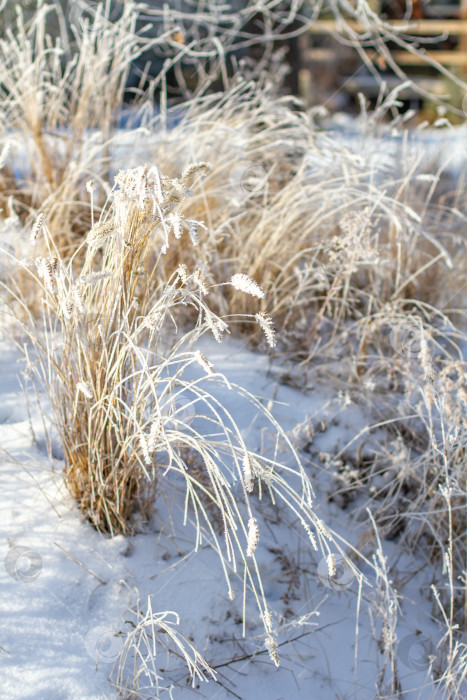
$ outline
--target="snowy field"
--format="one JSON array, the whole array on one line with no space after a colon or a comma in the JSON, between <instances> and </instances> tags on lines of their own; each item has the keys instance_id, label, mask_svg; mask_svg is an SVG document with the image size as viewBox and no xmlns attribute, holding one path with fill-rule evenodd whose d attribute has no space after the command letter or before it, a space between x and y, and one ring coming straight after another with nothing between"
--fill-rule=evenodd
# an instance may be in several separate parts
<instances>
[{"instance_id":1,"label":"snowy field","mask_svg":"<svg viewBox=\"0 0 467 700\"><path fill-rule=\"evenodd\" d=\"M1 458L1 570L0 656L2 672L1 700L68 700L117 698L108 678L138 606L144 613L151 595L153 611L172 611L180 616L180 627L217 672L217 681L186 686L183 661L160 655L162 687L174 686L174 698L285 700L331 700L335 698L373 699L384 658L378 647L380 628L377 610L386 595L376 579L374 561L377 545L371 520L362 516L359 526L348 527L345 509L331 500L337 482L319 467L321 453L334 453L357 436L372 419L365 415L364 399L359 403L319 385L304 394L281 382L281 366L271 366L266 356L248 351L240 341L201 341L202 351L229 380L246 387L272 408L273 415L291 435L298 424L309 418L316 428L315 438L301 454L314 487L316 512L345 542L358 546L368 559L358 558L358 565L366 579L360 584L349 569L344 567L331 587L319 559L289 517L266 501L258 506L263 517L258 553L280 647L281 667L275 669L264 650L264 636L252 608L243 637L242 572L230 573L235 599L230 602L215 554L206 541L196 553L193 527L182 527L183 499L174 487L170 512L162 496L157 502L153 521L132 538L102 536L82 519L62 484L60 446L52 440L52 455L47 454L44 426L33 401L29 407L19 384L22 362L9 339L1 340L0 430ZM404 597L395 628L398 640L397 665L404 699L436 698L435 690L425 677L439 632L421 592L430 582L430 567L423 558L409 567L392 542L383 542L382 547L394 589ZM267 429L250 406L219 384L214 390L236 417L249 447L256 449L268 444ZM371 455L371 440L366 440L364 449ZM171 533L163 526L170 517ZM371 439L382 436L377 430Z\"/></svg>"},{"instance_id":2,"label":"snowy field","mask_svg":"<svg viewBox=\"0 0 467 700\"><path fill-rule=\"evenodd\" d=\"M319 13L329 11L348 50L375 49L374 71L389 65L384 55L395 46L423 57L423 40L379 21L372 3L253 0L142 4L72 0L29 8L0 0L0 667L1 700L465 700L467 681L466 457L467 451L466 231L467 107L465 75L442 69L447 88L416 112L405 112L399 86L389 92L383 86L375 106L360 100L359 117L328 113L326 106L307 108L286 88L286 65L303 81L290 39L313 30ZM152 78L147 58L152 55L160 64ZM362 34L346 22L357 18Z\"/></svg>"}]
</instances>

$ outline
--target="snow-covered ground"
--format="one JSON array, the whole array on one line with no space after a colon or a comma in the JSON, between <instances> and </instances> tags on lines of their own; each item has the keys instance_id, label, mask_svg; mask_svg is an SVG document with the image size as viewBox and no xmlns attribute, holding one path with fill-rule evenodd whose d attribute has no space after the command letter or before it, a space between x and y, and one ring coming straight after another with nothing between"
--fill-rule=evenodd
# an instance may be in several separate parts
<instances>
[{"instance_id":1,"label":"snow-covered ground","mask_svg":"<svg viewBox=\"0 0 467 700\"><path fill-rule=\"evenodd\" d=\"M453 126L440 119L438 127L405 129L393 128L384 124L369 124L367 119L357 118L340 112L324 122L325 129L317 132L316 143L318 152L310 154L310 173L319 177L324 171L328 174L343 162L339 155L341 149L349 150L353 154L355 167L371 178L374 184L383 186L391 176L403 164L408 173L416 163L418 172L424 177L423 168L427 168L428 177L447 177L456 178L467 172L467 124Z\"/></svg>"},{"instance_id":2,"label":"snow-covered ground","mask_svg":"<svg viewBox=\"0 0 467 700\"><path fill-rule=\"evenodd\" d=\"M20 386L21 358L6 333L0 343L0 609L0 700L72 700L116 698L118 694L108 678L134 617L136 604L144 613L151 595L153 611L171 610L180 615L180 629L218 672L217 681L189 686L182 658L160 659L166 686L174 685L173 697L182 700L199 697L214 700L329 700L337 698L374 699L384 659L375 640L381 628L377 612L380 595L372 563L377 544L369 517L356 524L343 506L328 499L336 485L329 473L312 465L309 450L302 457L314 485L316 513L338 534L366 555L355 562L367 579L361 590L350 570L340 572L340 585L332 589L320 573L321 554L313 552L308 542L284 511L265 501L256 503L261 535L257 552L278 638L281 666L276 670L265 652L263 631L252 600L246 601L245 639L243 635L242 570L230 574L236 597L230 601L217 556L206 541L196 553L194 528L182 525L183 497L176 487L164 487L166 495L159 496L153 521L132 538L102 536L81 517L62 483L60 449L52 440L52 455L48 455L43 422L31 394L29 405ZM308 417L321 425L313 440L314 453L329 452L351 440L370 420L363 407L349 402L326 386L316 385L307 395L281 382L281 366L271 366L265 355L249 351L240 340L227 340L220 345L203 338L200 347L218 371L263 399L284 429L290 432ZM424 560L408 562L398 551L395 541L382 543L394 588L404 596L396 627L398 640L396 661L404 699L436 698L436 690L426 678L430 655L441 635L422 590L430 586L430 569ZM267 447L269 427L252 406L219 384L214 389L239 423L250 448Z\"/></svg>"}]
</instances>

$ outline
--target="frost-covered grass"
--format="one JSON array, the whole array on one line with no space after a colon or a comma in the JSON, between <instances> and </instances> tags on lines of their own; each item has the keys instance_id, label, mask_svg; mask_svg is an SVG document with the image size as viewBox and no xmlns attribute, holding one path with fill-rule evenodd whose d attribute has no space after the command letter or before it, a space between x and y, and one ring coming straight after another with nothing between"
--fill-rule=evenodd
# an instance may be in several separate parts
<instances>
[{"instance_id":1,"label":"frost-covered grass","mask_svg":"<svg viewBox=\"0 0 467 700\"><path fill-rule=\"evenodd\" d=\"M158 261L187 226L195 244L201 222L179 216L178 207L191 183L210 169L207 163L188 165L180 179L167 178L156 167L119 171L108 205L91 229L81 248L65 263L41 213L31 229L30 247L43 243L48 255L11 260L10 283L2 283L5 304L19 323L30 344L20 343L36 393L41 389L47 394L64 454L64 481L81 511L99 531L113 535L134 533L135 518L149 519L159 498L168 498L166 485L174 482L185 489L184 523L194 521L197 550L206 537L218 554L229 597L234 597L228 569L244 571L244 603L248 593L255 598L266 635L266 646L275 665L280 665L270 611L255 553L263 526L251 500L254 493L290 510L303 530L311 546L328 558L330 576L335 574L334 554L345 555L313 508L313 487L289 439L271 415L246 389L232 384L195 346L202 335L210 331L219 343L229 329L226 315L222 319L209 309L209 290L200 267L191 272L182 264L167 283L159 278ZM249 451L235 418L209 389L212 381L249 399L269 419L273 446L259 451ZM31 276L42 304L42 315L37 319L28 307L20 284L14 285L15 269L25 269ZM266 295L259 285L243 273L233 274L228 284L241 293L260 299ZM193 307L198 315L194 328L177 331L177 306ZM151 614L125 647L123 667L130 647L137 647L157 621ZM265 330L270 343L274 344L272 322L263 314L257 320ZM187 381L186 369L195 362L199 367L199 377ZM202 418L202 430L192 426L189 416ZM188 665L198 674L197 659ZM90 196L95 182L88 182ZM157 688L157 674L152 679Z\"/></svg>"},{"instance_id":2,"label":"frost-covered grass","mask_svg":"<svg viewBox=\"0 0 467 700\"><path fill-rule=\"evenodd\" d=\"M165 496L158 499L151 520L137 519L133 536L104 537L83 517L62 484L63 454L58 433L50 433L51 455L47 456L47 440L40 412L32 401L29 409L14 374L25 366L10 342L1 342L1 372L12 379L2 382L0 431L2 451L0 530L2 538L0 579L3 591L0 629L4 675L2 691L5 698L116 698L112 682L146 689L140 697L155 697L143 672L146 664L151 670L152 620L156 626L158 688L174 686L174 698L193 697L184 661L175 654L167 655L163 643L175 650L157 624L157 615L171 611L166 624L181 623L174 628L191 642L216 673L216 679L199 685L201 697L228 698L231 690L244 699L255 693L260 700L270 697L318 698L357 697L366 700L389 696L395 670L405 697L430 699L438 695L429 673L429 653L439 662L441 657L435 646L441 637L428 601L421 595L437 568L426 563L422 552L402 555L397 541L381 540L392 585L387 596L383 575L377 573L373 559L378 547L371 518L354 524L351 510L338 504L332 473L321 471L313 476L316 512L331 526L351 558L366 576L361 588L353 572L339 561L335 578L328 579L326 559L312 549L290 511L252 493L252 506L260 512L260 535L256 555L263 579L281 664L277 670L269 660L253 597L242 598L244 569L227 565L234 597L230 600L220 573L211 539L206 532L197 550L193 514L183 526L184 488L173 479L167 480ZM232 383L248 386L287 431L316 414L326 423L316 428L315 445L323 451L347 442L368 423L364 410L356 404L348 405L328 383L318 383L310 395L282 384L280 363L270 368L266 355L248 351L241 341L229 339L220 344L206 336L198 347ZM266 418L245 398L217 383L210 389L236 419L250 451L263 449L271 427ZM395 625L389 646L383 647L384 620L390 612ZM135 667L130 641L142 640ZM200 377L196 364L187 368L187 380ZM204 418L194 416L190 425L201 433ZM397 589L400 608L387 607ZM141 636L144 629L149 635L150 648ZM120 658L126 662L118 679ZM47 397L41 392L41 400L47 411Z\"/></svg>"},{"instance_id":3,"label":"frost-covered grass","mask_svg":"<svg viewBox=\"0 0 467 700\"><path fill-rule=\"evenodd\" d=\"M0 647L8 665L6 697L52 698L58 683L70 697L113 697L107 675L125 697L182 697L186 667L195 685L204 674L212 680L198 689L208 697L309 697L319 677L319 698L465 697L466 553L466 417L465 312L466 257L465 126L453 130L441 115L431 134L456 135L456 153L425 146L405 129L396 89L368 113L364 107L351 139L319 126L322 115L279 95L269 79L225 81L221 92L201 90L173 113L163 101L155 117L150 92L141 91L135 109L140 127L117 129L127 71L141 49L130 5L117 22L82 26L74 61L46 36L43 6L29 28L19 23L0 46L2 130L0 135L3 323L24 354L30 419L4 380L3 473L5 479L4 578L17 615L1 627ZM71 676L64 678L59 664L37 657L21 683L20 662L42 645L15 641L18 626L37 623L39 640L54 618ZM11 341L4 341L5 377L10 370ZM65 560L66 595L55 592ZM162 51L173 27L154 41ZM62 614L46 603L52 590ZM80 630L67 638L68 618ZM67 534L57 542L53 532L63 527ZM163 554L146 554L155 541ZM35 608L25 594L35 586Z\"/></svg>"}]
</instances>

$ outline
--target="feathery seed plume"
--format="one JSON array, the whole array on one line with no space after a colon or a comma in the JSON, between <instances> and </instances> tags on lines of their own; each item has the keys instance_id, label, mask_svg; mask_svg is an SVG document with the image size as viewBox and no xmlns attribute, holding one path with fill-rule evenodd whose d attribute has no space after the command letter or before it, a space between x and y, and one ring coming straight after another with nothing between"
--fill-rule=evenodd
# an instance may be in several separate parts
<instances>
[{"instance_id":1,"label":"feathery seed plume","mask_svg":"<svg viewBox=\"0 0 467 700\"><path fill-rule=\"evenodd\" d=\"M73 292L75 307L79 313L81 315L85 313L85 310L81 292L78 286L74 286L73 288Z\"/></svg>"},{"instance_id":2,"label":"feathery seed plume","mask_svg":"<svg viewBox=\"0 0 467 700\"><path fill-rule=\"evenodd\" d=\"M208 375L213 375L215 374L213 366L201 351L197 350L195 353L195 357L197 361L205 371Z\"/></svg>"},{"instance_id":3,"label":"feathery seed plume","mask_svg":"<svg viewBox=\"0 0 467 700\"><path fill-rule=\"evenodd\" d=\"M314 523L317 530L320 534L326 538L326 539L331 540L332 538L330 534L327 530L322 520L318 518L315 518Z\"/></svg>"},{"instance_id":4,"label":"feathery seed plume","mask_svg":"<svg viewBox=\"0 0 467 700\"><path fill-rule=\"evenodd\" d=\"M159 416L151 423L149 435L147 442L148 449L150 454L153 454L156 448L157 442L162 430L162 422Z\"/></svg>"},{"instance_id":5,"label":"feathery seed plume","mask_svg":"<svg viewBox=\"0 0 467 700\"><path fill-rule=\"evenodd\" d=\"M256 518L250 518L248 525L247 550L247 556L252 557L257 547L259 539L259 531Z\"/></svg>"},{"instance_id":6,"label":"feathery seed plume","mask_svg":"<svg viewBox=\"0 0 467 700\"><path fill-rule=\"evenodd\" d=\"M214 337L217 342L222 342L222 334L223 330L218 322L219 320L211 312L207 307L206 309L206 320L209 327Z\"/></svg>"},{"instance_id":7,"label":"feathery seed plume","mask_svg":"<svg viewBox=\"0 0 467 700\"><path fill-rule=\"evenodd\" d=\"M186 264L180 263L177 269L177 273L179 276L183 284L186 284L188 280L188 272Z\"/></svg>"},{"instance_id":8,"label":"feathery seed plume","mask_svg":"<svg viewBox=\"0 0 467 700\"><path fill-rule=\"evenodd\" d=\"M188 228L190 237L193 245L197 247L199 240L199 228L202 228L203 230L207 230L207 226L202 221L198 221L193 219L186 219L186 224L188 224Z\"/></svg>"},{"instance_id":9,"label":"feathery seed plume","mask_svg":"<svg viewBox=\"0 0 467 700\"><path fill-rule=\"evenodd\" d=\"M93 398L92 387L89 381L79 381L76 386L78 390L82 392L86 398L92 399Z\"/></svg>"},{"instance_id":10,"label":"feathery seed plume","mask_svg":"<svg viewBox=\"0 0 467 700\"><path fill-rule=\"evenodd\" d=\"M72 301L69 299L67 299L62 306L62 310L64 315L66 319L70 320L72 318L73 314L74 305Z\"/></svg>"},{"instance_id":11,"label":"feathery seed plume","mask_svg":"<svg viewBox=\"0 0 467 700\"><path fill-rule=\"evenodd\" d=\"M198 286L200 289L201 293L205 296L208 294L208 290L205 284L204 279L204 272L200 269L202 268L198 268L195 272L193 276L195 282Z\"/></svg>"},{"instance_id":12,"label":"feathery seed plume","mask_svg":"<svg viewBox=\"0 0 467 700\"><path fill-rule=\"evenodd\" d=\"M327 558L327 564L329 576L331 577L335 576L336 572L336 567L334 554L330 553Z\"/></svg>"},{"instance_id":13,"label":"feathery seed plume","mask_svg":"<svg viewBox=\"0 0 467 700\"><path fill-rule=\"evenodd\" d=\"M198 226L198 222L194 221L190 221L189 224L189 234L193 245L196 246L198 245L199 241Z\"/></svg>"},{"instance_id":14,"label":"feathery seed plume","mask_svg":"<svg viewBox=\"0 0 467 700\"><path fill-rule=\"evenodd\" d=\"M246 275L242 273L238 273L232 276L230 283L234 288L238 290L256 297L261 299L266 297L266 295L264 291L256 282Z\"/></svg>"},{"instance_id":15,"label":"feathery seed plume","mask_svg":"<svg viewBox=\"0 0 467 700\"><path fill-rule=\"evenodd\" d=\"M212 168L212 164L208 162L200 162L198 163L189 164L184 170L182 174L182 180L184 180L195 174L199 173L203 177L209 173Z\"/></svg>"},{"instance_id":16,"label":"feathery seed plume","mask_svg":"<svg viewBox=\"0 0 467 700\"><path fill-rule=\"evenodd\" d=\"M316 539L309 526L305 521L302 521L302 525L304 528L309 538L313 548L316 551L318 551L318 546L316 540Z\"/></svg>"},{"instance_id":17,"label":"feathery seed plume","mask_svg":"<svg viewBox=\"0 0 467 700\"><path fill-rule=\"evenodd\" d=\"M35 245L38 237L42 231L45 221L45 215L41 212L36 218L31 229L30 242Z\"/></svg>"},{"instance_id":18,"label":"feathery seed plume","mask_svg":"<svg viewBox=\"0 0 467 700\"><path fill-rule=\"evenodd\" d=\"M271 659L274 663L277 668L280 664L277 651L278 647L277 642L272 635L268 635L265 642L265 646Z\"/></svg>"},{"instance_id":19,"label":"feathery seed plume","mask_svg":"<svg viewBox=\"0 0 467 700\"><path fill-rule=\"evenodd\" d=\"M144 434L140 434L139 441L141 450L145 464L149 466L152 464L152 459L149 451L148 444L146 438Z\"/></svg>"},{"instance_id":20,"label":"feathery seed plume","mask_svg":"<svg viewBox=\"0 0 467 700\"><path fill-rule=\"evenodd\" d=\"M102 244L113 232L114 228L114 224L112 220L101 224L96 224L92 226L87 236L86 241L89 245L93 244L98 245Z\"/></svg>"},{"instance_id":21,"label":"feathery seed plume","mask_svg":"<svg viewBox=\"0 0 467 700\"><path fill-rule=\"evenodd\" d=\"M95 272L80 277L81 282L86 285L93 284L101 280L109 278L111 275L111 273L107 271L103 271L99 272Z\"/></svg>"},{"instance_id":22,"label":"feathery seed plume","mask_svg":"<svg viewBox=\"0 0 467 700\"><path fill-rule=\"evenodd\" d=\"M182 235L182 231L181 227L182 219L178 214L171 214L169 217L169 221L172 227L173 232L176 239L180 239L181 235Z\"/></svg>"},{"instance_id":23,"label":"feathery seed plume","mask_svg":"<svg viewBox=\"0 0 467 700\"><path fill-rule=\"evenodd\" d=\"M265 335L267 341L270 347L276 347L275 331L272 319L262 312L255 314L256 319L263 331Z\"/></svg>"},{"instance_id":24,"label":"feathery seed plume","mask_svg":"<svg viewBox=\"0 0 467 700\"><path fill-rule=\"evenodd\" d=\"M56 285L54 277L56 276L58 269L58 258L54 257L47 258L37 257L35 261L36 266L39 277L43 279L48 290L54 295L57 291Z\"/></svg>"},{"instance_id":25,"label":"feathery seed plume","mask_svg":"<svg viewBox=\"0 0 467 700\"><path fill-rule=\"evenodd\" d=\"M244 484L247 492L252 493L254 486L254 481L252 469L251 460L248 452L245 452L242 463L243 467Z\"/></svg>"}]
</instances>

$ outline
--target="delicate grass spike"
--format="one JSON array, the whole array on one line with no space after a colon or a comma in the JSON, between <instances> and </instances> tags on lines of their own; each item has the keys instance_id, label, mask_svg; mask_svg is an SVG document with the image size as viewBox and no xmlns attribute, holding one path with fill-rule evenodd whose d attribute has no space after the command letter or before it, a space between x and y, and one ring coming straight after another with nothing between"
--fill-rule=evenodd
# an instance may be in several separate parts
<instances>
[{"instance_id":1,"label":"delicate grass spike","mask_svg":"<svg viewBox=\"0 0 467 700\"><path fill-rule=\"evenodd\" d=\"M160 417L158 417L151 423L149 435L147 441L147 446L150 454L153 454L155 452L158 442L161 438L162 432L162 421Z\"/></svg>"},{"instance_id":2,"label":"delicate grass spike","mask_svg":"<svg viewBox=\"0 0 467 700\"><path fill-rule=\"evenodd\" d=\"M184 170L182 174L182 180L190 179L193 175L198 174L203 177L207 176L212 169L212 163L202 162L200 163L194 163L187 166Z\"/></svg>"},{"instance_id":3,"label":"delicate grass spike","mask_svg":"<svg viewBox=\"0 0 467 700\"><path fill-rule=\"evenodd\" d=\"M203 368L207 375L213 375L215 374L213 366L205 356L198 349L195 354L196 359L200 366Z\"/></svg>"},{"instance_id":4,"label":"delicate grass spike","mask_svg":"<svg viewBox=\"0 0 467 700\"><path fill-rule=\"evenodd\" d=\"M93 397L92 387L90 382L81 381L77 383L77 389L86 397L90 399L94 398Z\"/></svg>"},{"instance_id":5,"label":"delicate grass spike","mask_svg":"<svg viewBox=\"0 0 467 700\"><path fill-rule=\"evenodd\" d=\"M251 461L250 455L246 452L242 460L243 468L244 485L248 493L252 493L254 486L254 480Z\"/></svg>"},{"instance_id":6,"label":"delicate grass spike","mask_svg":"<svg viewBox=\"0 0 467 700\"><path fill-rule=\"evenodd\" d=\"M328 573L331 578L335 576L336 574L336 565L335 558L334 554L330 553L327 558Z\"/></svg>"},{"instance_id":7,"label":"delicate grass spike","mask_svg":"<svg viewBox=\"0 0 467 700\"><path fill-rule=\"evenodd\" d=\"M276 342L274 325L272 319L262 312L256 314L255 318L262 329L265 335L268 345L272 348L276 347Z\"/></svg>"},{"instance_id":8,"label":"delicate grass spike","mask_svg":"<svg viewBox=\"0 0 467 700\"><path fill-rule=\"evenodd\" d=\"M247 550L247 556L252 557L257 547L259 540L259 531L256 518L250 518L248 525Z\"/></svg>"},{"instance_id":9,"label":"delicate grass spike","mask_svg":"<svg viewBox=\"0 0 467 700\"><path fill-rule=\"evenodd\" d=\"M151 466L152 462L152 458L150 452L147 439L145 435L140 435L140 446L141 452L144 462L147 466Z\"/></svg>"},{"instance_id":10,"label":"delicate grass spike","mask_svg":"<svg viewBox=\"0 0 467 700\"><path fill-rule=\"evenodd\" d=\"M33 245L35 245L40 234L42 232L45 221L45 217L43 213L40 213L35 220L31 229L30 240Z\"/></svg>"},{"instance_id":11,"label":"delicate grass spike","mask_svg":"<svg viewBox=\"0 0 467 700\"><path fill-rule=\"evenodd\" d=\"M246 275L241 273L236 273L231 279L230 284L236 289L252 296L257 297L261 299L265 298L265 292L261 288L256 282Z\"/></svg>"},{"instance_id":12,"label":"delicate grass spike","mask_svg":"<svg viewBox=\"0 0 467 700\"><path fill-rule=\"evenodd\" d=\"M279 667L280 664L277 650L278 648L277 641L272 635L268 635L266 639L265 644L266 648L271 659L276 667Z\"/></svg>"}]
</instances>

